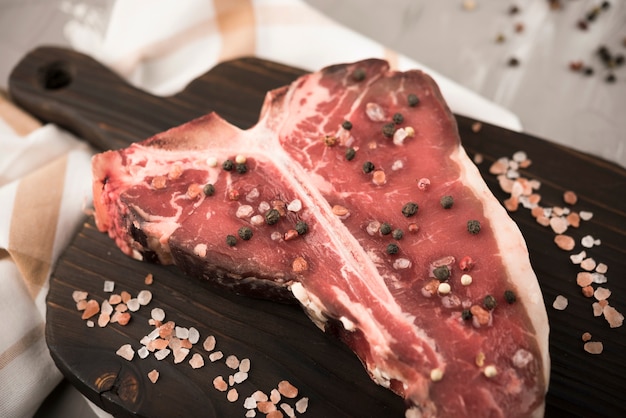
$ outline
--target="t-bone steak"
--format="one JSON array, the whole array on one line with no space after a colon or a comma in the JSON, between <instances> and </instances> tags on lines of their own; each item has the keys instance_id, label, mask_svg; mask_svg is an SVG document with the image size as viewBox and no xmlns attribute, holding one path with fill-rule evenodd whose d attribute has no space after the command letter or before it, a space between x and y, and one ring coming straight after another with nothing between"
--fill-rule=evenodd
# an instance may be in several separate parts
<instances>
[{"instance_id":1,"label":"t-bone steak","mask_svg":"<svg viewBox=\"0 0 626 418\"><path fill-rule=\"evenodd\" d=\"M542 416L549 377L548 322L542 296L521 232L487 187L461 145L456 123L435 82L421 71L392 72L385 61L375 59L327 67L267 94L257 125L243 131L212 113L121 150L104 152L93 158L95 219L100 230L107 231L124 253L137 259L176 264L188 275L203 278L246 294L278 300L297 299L311 319L323 330L332 330L357 354L373 380L407 399L407 417L497 417Z\"/></svg>"}]
</instances>

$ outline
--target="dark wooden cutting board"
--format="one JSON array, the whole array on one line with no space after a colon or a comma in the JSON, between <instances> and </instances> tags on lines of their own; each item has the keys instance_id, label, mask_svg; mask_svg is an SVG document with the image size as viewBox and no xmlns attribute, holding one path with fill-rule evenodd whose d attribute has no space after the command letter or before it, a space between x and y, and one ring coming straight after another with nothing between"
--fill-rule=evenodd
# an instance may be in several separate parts
<instances>
[{"instance_id":1,"label":"dark wooden cutting board","mask_svg":"<svg viewBox=\"0 0 626 418\"><path fill-rule=\"evenodd\" d=\"M244 416L243 399L259 388L267 393L281 380L290 380L310 402L305 417L403 417L403 400L371 382L356 357L333 337L322 333L309 321L299 307L238 296L182 275L174 268L133 261L121 253L107 236L97 231L90 216L58 262L51 279L47 305L46 338L53 358L62 373L93 402L115 415L155 417L188 416L221 417ZM93 60L78 53L56 48L40 48L26 55L9 77L10 95L19 105L43 121L57 123L101 149L119 148L213 110L242 129L255 124L266 91L291 82L304 71L255 58L244 58L222 63L191 83L184 91L172 97L155 97L134 88ZM626 386L626 327L611 329L602 317L593 317L590 299L584 297L575 281L579 267L570 263L569 254L555 247L553 231L537 224L526 209L511 214L527 240L531 259L543 291L551 327L550 346L552 361L551 384L547 399L546 416L626 416L623 391ZM506 197L487 168L498 158L524 149L534 163L521 174L541 181L542 205L562 206L562 192L573 189L580 199L573 209L594 212L594 217L569 233L578 240L589 233L603 243L586 252L609 266L607 287L613 291L608 301L622 313L626 312L626 169L541 139L485 124L479 132L471 131L473 120L457 116L463 144L470 155L483 154L485 161L478 167L490 188L501 201ZM213 389L213 378L234 373L219 360L194 371L187 362L174 364L171 357L159 362L152 357L127 362L114 353L123 344L130 343L138 349L140 339L152 329L147 323L151 307L161 307L177 325L199 329L202 341L207 335L215 335L219 351L251 359L252 368L248 380L236 386L241 397L234 404L226 400L226 394ZM71 297L74 290L85 290L99 302L109 296L103 290L104 280L115 280L116 292L127 291L134 295L144 288L154 293L151 304L135 313L129 325L87 328ZM586 330L605 345L601 355L585 353L581 336ZM555 311L551 305L558 294L570 299L566 311ZM152 385L146 374L155 367L161 372L159 381ZM148 287L142 282L147 273L154 274L154 284ZM206 355L199 342L191 351Z\"/></svg>"}]
</instances>

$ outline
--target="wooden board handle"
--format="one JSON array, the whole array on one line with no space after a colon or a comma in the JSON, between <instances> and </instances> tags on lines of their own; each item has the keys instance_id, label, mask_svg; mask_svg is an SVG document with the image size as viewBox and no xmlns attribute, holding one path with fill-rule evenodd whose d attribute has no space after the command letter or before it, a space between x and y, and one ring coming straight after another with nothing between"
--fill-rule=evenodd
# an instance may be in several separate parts
<instances>
[{"instance_id":1,"label":"wooden board handle","mask_svg":"<svg viewBox=\"0 0 626 418\"><path fill-rule=\"evenodd\" d=\"M258 93L282 86L287 78L293 80L304 71L254 58L246 58L219 65L189 84L182 92L170 97L158 97L131 86L122 78L92 58L77 52L57 47L40 47L27 54L15 67L9 77L9 91L13 100L24 109L41 120L57 124L76 134L101 150L121 148L214 110L218 111L224 118L241 127L249 127L249 120L256 120L265 94ZM238 70L242 73L242 78L237 77Z\"/></svg>"}]
</instances>

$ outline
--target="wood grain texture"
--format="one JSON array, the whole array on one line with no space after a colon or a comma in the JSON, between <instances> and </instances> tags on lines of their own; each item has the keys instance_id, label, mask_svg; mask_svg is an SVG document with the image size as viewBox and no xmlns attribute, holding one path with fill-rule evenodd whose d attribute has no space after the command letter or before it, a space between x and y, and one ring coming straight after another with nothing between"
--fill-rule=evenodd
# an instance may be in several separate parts
<instances>
[{"instance_id":1,"label":"wood grain texture","mask_svg":"<svg viewBox=\"0 0 626 418\"><path fill-rule=\"evenodd\" d=\"M403 401L370 381L356 357L331 337L316 329L297 306L285 305L238 296L181 275L175 268L140 263L123 256L105 234L96 231L90 218L57 264L48 297L47 340L54 360L66 377L93 401L117 415L154 416L243 416L242 400L257 388L269 392L280 380L287 379L299 387L302 395L311 398L306 417L345 417L403 416ZM43 121L59 123L102 149L119 148L212 110L243 129L255 124L265 92L292 81L304 71L254 58L244 58L220 64L173 97L155 97L135 89L91 59L77 53L54 48L41 48L30 53L18 64L9 81L11 95L17 103ZM532 263L543 291L551 327L550 346L552 361L551 383L547 399L546 416L626 416L622 390L626 385L626 327L611 329L603 318L592 316L592 299L584 298L575 280L580 268L569 261L569 253L556 248L553 231L537 224L526 208L511 213L527 241ZM487 169L494 160L525 150L534 163L520 174L541 181L542 206L563 206L562 195L565 190L574 190L580 199L573 209L594 212L594 218L567 232L577 240L576 252L582 250L579 239L588 234L602 240L601 246L586 250L589 256L609 266L607 287L613 292L608 301L623 314L626 308L626 170L611 163L538 138L485 124L477 134L471 130L472 119L456 116L464 146L471 156L480 153L486 160L478 167L490 188L501 201L507 197ZM116 281L116 291L126 290L133 294L146 287L142 280L149 271L156 279L150 289L155 296L149 307L163 307L168 317L180 325L197 327L203 338L213 333L224 353L252 359L250 379L238 387L241 398L233 405L211 385L213 377L230 373L224 364L210 363L195 371L186 363L173 365L171 358L158 362L151 358L127 362L114 354L120 345L131 342L137 349L139 339L150 331L148 307L138 311L127 327L86 328L70 297L73 290L84 289L99 301L108 296L102 291L104 279ZM586 330L605 345L601 355L585 353L581 336ZM566 311L556 311L550 306L559 293L570 299ZM149 382L146 375L155 366L162 374L156 385ZM204 353L199 345L192 351Z\"/></svg>"}]
</instances>

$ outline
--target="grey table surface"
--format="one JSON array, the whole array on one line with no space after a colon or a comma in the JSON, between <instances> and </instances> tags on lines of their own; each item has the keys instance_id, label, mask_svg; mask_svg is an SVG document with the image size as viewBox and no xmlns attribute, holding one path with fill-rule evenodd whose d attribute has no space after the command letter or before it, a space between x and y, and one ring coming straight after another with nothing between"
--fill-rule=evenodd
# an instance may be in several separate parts
<instances>
[{"instance_id":1,"label":"grey table surface","mask_svg":"<svg viewBox=\"0 0 626 418\"><path fill-rule=\"evenodd\" d=\"M511 111L520 118L525 132L587 152L626 166L626 65L618 65L626 53L626 0L614 0L591 21L585 20L590 11L603 2L582 0L572 1L521 0L515 1L482 0L305 0L310 4L333 19L405 55ZM6 89L8 73L26 52L42 43L68 45L63 31L71 16L68 11L85 2L74 0L55 1L39 0L0 0L0 89ZM63 383L47 400L38 416L89 416L94 413L67 383ZM105 16L113 0L91 0L88 6L100 9ZM597 52L604 45L614 58L612 66L603 61ZM574 62L581 62L584 70L574 71L569 66ZM593 68L593 74L585 75L584 68ZM586 21L586 29L580 28L580 20ZM517 65L511 65L511 59L517 60Z\"/></svg>"}]
</instances>

